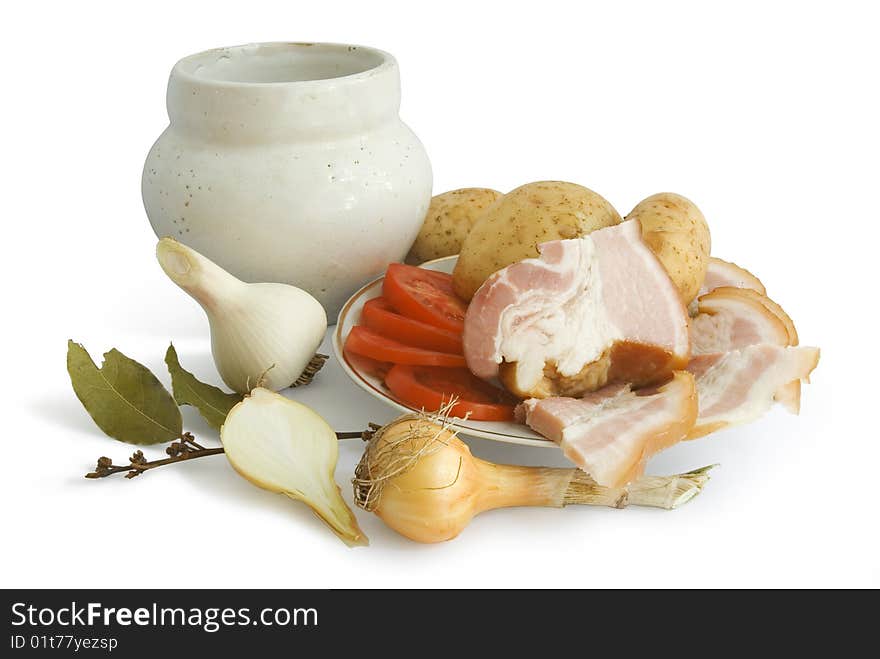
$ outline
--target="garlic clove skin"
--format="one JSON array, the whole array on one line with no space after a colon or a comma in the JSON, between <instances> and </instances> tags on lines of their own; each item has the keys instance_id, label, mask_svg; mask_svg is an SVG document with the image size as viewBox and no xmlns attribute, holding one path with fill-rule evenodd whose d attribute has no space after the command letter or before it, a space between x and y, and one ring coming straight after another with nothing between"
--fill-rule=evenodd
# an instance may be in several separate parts
<instances>
[{"instance_id":1,"label":"garlic clove skin","mask_svg":"<svg viewBox=\"0 0 880 659\"><path fill-rule=\"evenodd\" d=\"M260 283L246 285L245 294L213 311L206 310L211 328L212 352L217 369L225 383L236 392L245 393L257 385L276 391L289 387L303 372L322 341L327 328L326 314L319 302L305 291L285 284Z\"/></svg>"},{"instance_id":2,"label":"garlic clove skin","mask_svg":"<svg viewBox=\"0 0 880 659\"><path fill-rule=\"evenodd\" d=\"M324 419L308 407L264 388L257 388L230 411L221 430L221 438L227 459L238 473L260 488L283 494L306 504L349 546L368 545L368 540L359 527L352 511L344 501L334 478L338 455L338 440L335 432Z\"/></svg>"},{"instance_id":3,"label":"garlic clove skin","mask_svg":"<svg viewBox=\"0 0 880 659\"><path fill-rule=\"evenodd\" d=\"M214 361L222 380L234 391L245 394L258 385L276 391L290 386L305 369L323 339L327 326L326 314L320 303L305 291L290 285L278 283L245 283L229 274L217 265L191 248L167 236L157 245L157 259L168 276L202 306L209 320Z\"/></svg>"},{"instance_id":4,"label":"garlic clove skin","mask_svg":"<svg viewBox=\"0 0 880 659\"><path fill-rule=\"evenodd\" d=\"M210 317L210 310L216 310L225 303L230 303L241 294L247 284L236 278L196 251L170 237L164 237L159 241L156 251L157 260L168 277L198 302Z\"/></svg>"}]
</instances>

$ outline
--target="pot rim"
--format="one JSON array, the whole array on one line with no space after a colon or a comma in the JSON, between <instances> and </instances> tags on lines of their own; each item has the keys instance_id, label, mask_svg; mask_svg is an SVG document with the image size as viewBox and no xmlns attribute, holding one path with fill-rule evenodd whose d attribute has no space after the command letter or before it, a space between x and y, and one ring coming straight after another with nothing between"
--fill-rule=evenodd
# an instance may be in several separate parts
<instances>
[{"instance_id":1,"label":"pot rim","mask_svg":"<svg viewBox=\"0 0 880 659\"><path fill-rule=\"evenodd\" d=\"M368 46L331 42L293 42L272 41L268 42L256 42L210 49L188 55L176 61L171 74L196 85L223 87L286 88L303 88L311 86L322 86L328 83L354 81L373 77L382 72L396 68L397 62L393 55L385 51ZM363 70L343 75L303 80L257 81L224 80L220 78L200 76L195 74L192 69L201 65L199 60L210 60L210 58L228 56L232 53L252 57L261 49L284 49L290 50L309 49L330 53L348 55L365 53L375 57L378 63Z\"/></svg>"}]
</instances>

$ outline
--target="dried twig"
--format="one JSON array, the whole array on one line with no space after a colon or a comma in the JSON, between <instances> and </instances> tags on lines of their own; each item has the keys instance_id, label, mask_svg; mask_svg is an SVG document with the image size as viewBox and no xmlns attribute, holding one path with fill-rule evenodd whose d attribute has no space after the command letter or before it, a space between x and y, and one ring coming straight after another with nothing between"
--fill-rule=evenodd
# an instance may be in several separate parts
<instances>
[{"instance_id":1,"label":"dried twig","mask_svg":"<svg viewBox=\"0 0 880 659\"><path fill-rule=\"evenodd\" d=\"M191 433L182 433L180 440L173 443L164 450L169 457L162 460L148 461L141 450L137 450L129 459L129 465L114 465L111 459L105 456L98 459L95 471L89 473L84 476L92 479L105 477L127 471L125 478L131 479L150 469L195 458L224 453L224 448L206 448L197 443Z\"/></svg>"},{"instance_id":2,"label":"dried twig","mask_svg":"<svg viewBox=\"0 0 880 659\"><path fill-rule=\"evenodd\" d=\"M137 450L129 459L129 465L115 465L110 458L103 456L97 460L95 471L87 473L85 477L91 479L102 478L127 471L125 478L130 479L139 475L148 470L158 467L203 457L222 454L225 450L221 447L213 448L207 448L197 443L192 433L186 432L181 435L179 440L171 443L164 451L170 457L158 460L148 461L141 450ZM371 422L367 431L337 432L337 439L361 439L365 441L369 441L379 426Z\"/></svg>"}]
</instances>

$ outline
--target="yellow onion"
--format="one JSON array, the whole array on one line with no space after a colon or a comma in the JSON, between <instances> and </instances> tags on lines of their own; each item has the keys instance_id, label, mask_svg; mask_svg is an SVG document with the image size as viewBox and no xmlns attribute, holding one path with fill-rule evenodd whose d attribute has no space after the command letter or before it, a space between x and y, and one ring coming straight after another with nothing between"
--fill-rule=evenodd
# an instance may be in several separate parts
<instances>
[{"instance_id":1,"label":"yellow onion","mask_svg":"<svg viewBox=\"0 0 880 659\"><path fill-rule=\"evenodd\" d=\"M601 487L581 470L573 468L528 467L496 464L474 457L465 443L458 439L443 417L408 414L379 429L371 439L357 467L353 481L355 504L375 514L387 525L407 538L424 543L440 542L456 537L477 514L491 509L519 506L561 507L572 504L624 507L629 504L671 509L683 504L699 493L708 479L708 467L683 474L665 477L644 477L622 488Z\"/></svg>"}]
</instances>

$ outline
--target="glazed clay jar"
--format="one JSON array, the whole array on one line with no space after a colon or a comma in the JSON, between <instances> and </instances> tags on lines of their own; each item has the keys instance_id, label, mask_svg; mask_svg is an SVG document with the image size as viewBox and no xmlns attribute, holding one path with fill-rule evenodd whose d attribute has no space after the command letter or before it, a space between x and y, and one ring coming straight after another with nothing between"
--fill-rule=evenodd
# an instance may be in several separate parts
<instances>
[{"instance_id":1,"label":"glazed clay jar","mask_svg":"<svg viewBox=\"0 0 880 659\"><path fill-rule=\"evenodd\" d=\"M143 203L157 237L171 236L198 250L243 280L286 282L305 289L322 302L332 323L342 303L364 282L382 273L388 263L401 260L417 235L430 201L432 181L430 164L420 141L399 118L400 88L398 65L390 54L374 49L348 45L267 43L212 50L183 58L172 69L167 92L168 126L147 156L142 182Z\"/></svg>"}]
</instances>

